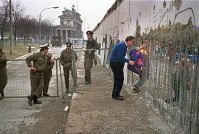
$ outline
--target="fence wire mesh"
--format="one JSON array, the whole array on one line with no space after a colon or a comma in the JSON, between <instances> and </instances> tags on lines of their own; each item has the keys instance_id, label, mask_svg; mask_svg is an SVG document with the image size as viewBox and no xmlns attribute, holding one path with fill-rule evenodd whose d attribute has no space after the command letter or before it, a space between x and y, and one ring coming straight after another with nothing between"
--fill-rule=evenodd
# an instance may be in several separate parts
<instances>
[{"instance_id":1,"label":"fence wire mesh","mask_svg":"<svg viewBox=\"0 0 199 134\"><path fill-rule=\"evenodd\" d=\"M169 49L166 47L162 47L162 44L154 41L149 41L150 46L149 65L149 76L147 81L144 86L145 95L154 105L164 117L165 120L170 119L186 133L195 133L199 132L198 129L198 125L199 117L198 119L199 111L199 75L198 68L199 70L198 59L198 52L199 48L197 46L193 47L193 50L189 51L190 48L183 48L184 46L174 44L174 51L173 55L169 55ZM195 55L192 54L195 53Z\"/></svg>"},{"instance_id":2,"label":"fence wire mesh","mask_svg":"<svg viewBox=\"0 0 199 134\"><path fill-rule=\"evenodd\" d=\"M29 95L31 90L30 79L30 69L27 67L25 59L19 59L17 60L9 60L7 64L7 73L8 81L6 86L4 90L5 94L6 97L10 97L14 98L21 97L25 97ZM58 76L62 74L57 74L59 73L58 66L58 60L56 60L52 70L52 75L49 86L48 94L51 96L59 96L60 85L58 81Z\"/></svg>"}]
</instances>

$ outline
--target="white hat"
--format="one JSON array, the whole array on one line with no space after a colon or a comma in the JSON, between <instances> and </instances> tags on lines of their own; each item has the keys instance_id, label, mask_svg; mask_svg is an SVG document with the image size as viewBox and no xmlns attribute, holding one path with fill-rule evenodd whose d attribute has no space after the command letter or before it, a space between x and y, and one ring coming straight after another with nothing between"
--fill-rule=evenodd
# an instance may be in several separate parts
<instances>
[{"instance_id":1,"label":"white hat","mask_svg":"<svg viewBox=\"0 0 199 134\"><path fill-rule=\"evenodd\" d=\"M40 45L40 49L41 48L49 47L49 43L42 43L44 44Z\"/></svg>"}]
</instances>

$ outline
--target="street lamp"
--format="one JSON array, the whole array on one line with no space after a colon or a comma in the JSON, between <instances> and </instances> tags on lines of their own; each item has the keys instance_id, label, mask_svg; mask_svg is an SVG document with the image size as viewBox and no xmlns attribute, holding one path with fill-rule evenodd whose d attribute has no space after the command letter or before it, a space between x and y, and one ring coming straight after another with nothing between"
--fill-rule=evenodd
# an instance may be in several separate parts
<instances>
[{"instance_id":1,"label":"street lamp","mask_svg":"<svg viewBox=\"0 0 199 134\"><path fill-rule=\"evenodd\" d=\"M54 28L53 24L56 19L60 19L58 18L54 18L52 22L52 37L54 34L53 35L54 31L53 28Z\"/></svg>"},{"instance_id":2,"label":"street lamp","mask_svg":"<svg viewBox=\"0 0 199 134\"><path fill-rule=\"evenodd\" d=\"M41 16L42 12L43 12L48 9L56 9L60 7L48 7L50 8L46 8L41 11L39 17L39 39L41 45Z\"/></svg>"}]
</instances>

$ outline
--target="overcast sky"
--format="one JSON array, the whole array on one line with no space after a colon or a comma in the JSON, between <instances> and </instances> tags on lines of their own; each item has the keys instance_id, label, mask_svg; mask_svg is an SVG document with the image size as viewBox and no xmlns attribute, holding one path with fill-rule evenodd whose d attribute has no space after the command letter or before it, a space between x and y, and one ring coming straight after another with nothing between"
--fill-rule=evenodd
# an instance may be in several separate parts
<instances>
[{"instance_id":1,"label":"overcast sky","mask_svg":"<svg viewBox=\"0 0 199 134\"><path fill-rule=\"evenodd\" d=\"M60 15L61 15L64 8L71 9L73 4L74 6L75 4L75 9L77 9L77 1L78 1L78 11L81 15L82 20L86 23L84 25L83 23L82 30L94 29L93 28L97 25L98 21L99 23L107 11L111 6L114 2L116 0L13 0L14 1L21 1L22 4L25 8L25 14L29 14L37 18L39 18L39 15L42 9L43 10L45 8L54 6L58 6L60 8L58 9L53 9L45 10L42 14L42 19L48 19L52 21L55 18L54 24L59 24L59 19L55 19L56 18Z\"/></svg>"}]
</instances>

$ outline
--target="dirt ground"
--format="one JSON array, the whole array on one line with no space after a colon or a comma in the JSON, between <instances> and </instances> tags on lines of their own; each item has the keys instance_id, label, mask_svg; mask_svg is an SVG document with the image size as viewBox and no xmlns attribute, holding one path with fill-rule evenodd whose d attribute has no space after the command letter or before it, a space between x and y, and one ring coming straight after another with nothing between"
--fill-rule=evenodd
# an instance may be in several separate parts
<instances>
[{"instance_id":1,"label":"dirt ground","mask_svg":"<svg viewBox=\"0 0 199 134\"><path fill-rule=\"evenodd\" d=\"M70 105L70 103L71 97L66 96L64 100L66 101L64 101L60 98L51 97L49 98L40 98L43 104L39 105L34 105L30 107L27 102L27 99L24 98L20 99L15 99L7 98L3 100L0 101L0 134L63 134L64 132L66 122L67 114L69 113L64 111L65 106Z\"/></svg>"},{"instance_id":2,"label":"dirt ground","mask_svg":"<svg viewBox=\"0 0 199 134\"><path fill-rule=\"evenodd\" d=\"M147 106L145 100L140 96L134 96L130 95L123 89L121 94L124 95L125 100L121 101L113 100L111 97L113 82L111 72L111 70L106 68L102 68L102 66L98 64L98 66L93 68L92 73L92 84L88 85L82 84L79 84L77 90L83 94L74 93L67 122L66 125L65 134L126 134L158 134L163 133L167 134L172 134L169 128L168 128L162 123L160 118ZM83 80L78 82L83 83Z\"/></svg>"},{"instance_id":3,"label":"dirt ground","mask_svg":"<svg viewBox=\"0 0 199 134\"><path fill-rule=\"evenodd\" d=\"M26 124L23 124L23 123L19 125L19 133L22 134L63 134L68 113L69 112L65 112L64 109L66 105L70 105L70 98L69 96L64 104L63 101L59 99L50 99L48 103L49 104L44 105L41 111L35 114L30 116L36 120L36 123L32 125L26 126Z\"/></svg>"}]
</instances>

